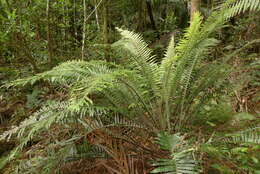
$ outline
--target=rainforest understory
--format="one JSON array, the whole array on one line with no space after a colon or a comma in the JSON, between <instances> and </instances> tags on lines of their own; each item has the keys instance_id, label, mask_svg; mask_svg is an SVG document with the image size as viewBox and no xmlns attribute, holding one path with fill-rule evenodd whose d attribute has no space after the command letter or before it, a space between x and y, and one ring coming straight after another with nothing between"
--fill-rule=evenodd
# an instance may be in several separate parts
<instances>
[{"instance_id":1,"label":"rainforest understory","mask_svg":"<svg viewBox=\"0 0 260 174\"><path fill-rule=\"evenodd\" d=\"M73 0L31 0L27 1L7 0L0 0L0 174L146 174L150 173L167 174L260 174L260 0L116 0L112 1L104 0L77 1Z\"/></svg>"}]
</instances>

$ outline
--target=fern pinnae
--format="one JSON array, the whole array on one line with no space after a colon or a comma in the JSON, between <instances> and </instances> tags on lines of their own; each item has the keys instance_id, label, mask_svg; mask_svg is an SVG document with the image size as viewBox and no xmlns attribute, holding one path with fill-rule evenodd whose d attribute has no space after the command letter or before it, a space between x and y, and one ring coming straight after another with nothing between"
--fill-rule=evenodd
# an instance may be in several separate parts
<instances>
[{"instance_id":1,"label":"fern pinnae","mask_svg":"<svg viewBox=\"0 0 260 174\"><path fill-rule=\"evenodd\" d=\"M190 86L192 85L191 82L193 72L196 67L199 63L204 57L204 55L207 55L209 48L210 48L218 44L219 43L218 40L209 38L210 39L205 39L204 41L200 42L199 46L196 48L195 49L197 50L196 53L193 58L190 62L190 64L186 69L183 74L184 74L183 78L182 87L183 85L182 97L182 101L181 107L183 108L184 101L186 98L186 94L189 87ZM181 112L183 112L183 109L181 109Z\"/></svg>"},{"instance_id":2,"label":"fern pinnae","mask_svg":"<svg viewBox=\"0 0 260 174\"><path fill-rule=\"evenodd\" d=\"M77 120L84 126L84 127L87 131L86 134L88 134L97 130L103 130L107 132L108 133L113 133L107 128L120 127L128 127L142 129L147 129L142 125L138 124L131 120L127 120L120 116L115 115L114 117L110 119L102 120L100 117L95 120L94 120L87 122L80 119ZM105 124L104 121L109 122Z\"/></svg>"},{"instance_id":3,"label":"fern pinnae","mask_svg":"<svg viewBox=\"0 0 260 174\"><path fill-rule=\"evenodd\" d=\"M179 174L184 174L188 173L197 174L198 172L197 167L198 169L198 164L195 159L194 161L192 154L190 154L196 150L194 148L187 145L183 137L176 134L171 135L165 132L158 135L157 142L161 147L161 149L170 151L171 153L171 158L169 159L159 159L159 160L155 162L154 166L158 167L154 169L151 173L159 173L164 172L162 173Z\"/></svg>"},{"instance_id":4,"label":"fern pinnae","mask_svg":"<svg viewBox=\"0 0 260 174\"><path fill-rule=\"evenodd\" d=\"M168 97L165 95L167 95L167 91L166 87L168 83L170 70L171 69L171 65L170 60L174 59L176 51L175 53L175 47L174 34L171 38L171 39L168 46L165 54L160 67L161 75L160 74L161 78L163 91L162 97L164 98ZM168 74L164 74L167 69Z\"/></svg>"},{"instance_id":5,"label":"fern pinnae","mask_svg":"<svg viewBox=\"0 0 260 174\"><path fill-rule=\"evenodd\" d=\"M260 127L258 126L253 128L252 128L242 131L239 132L234 134L228 135L224 138L224 141L227 143L245 143L256 144L260 144Z\"/></svg>"},{"instance_id":6,"label":"fern pinnae","mask_svg":"<svg viewBox=\"0 0 260 174\"><path fill-rule=\"evenodd\" d=\"M226 3L228 7L225 14L226 20L230 19L230 18L242 13L243 13L248 10L253 11L259 11L260 9L260 1L258 0L238 0L237 2L236 0L234 4L232 1ZM224 9L223 10L224 12Z\"/></svg>"},{"instance_id":7,"label":"fern pinnae","mask_svg":"<svg viewBox=\"0 0 260 174\"><path fill-rule=\"evenodd\" d=\"M151 112L145 101L142 99L142 95L140 95L133 85L129 84L128 82L123 79L120 79L122 82L123 83L136 95L143 106L144 108L151 117L152 118L154 119L154 116Z\"/></svg>"},{"instance_id":8,"label":"fern pinnae","mask_svg":"<svg viewBox=\"0 0 260 174\"><path fill-rule=\"evenodd\" d=\"M198 12L195 16L194 20L190 27L187 29L183 38L176 47L175 49L173 43L174 42L173 37L168 48L168 49L172 49L175 50L171 53L171 50L167 50L168 54L173 54L175 55L170 57L165 57L161 65L163 74L162 75L162 93L163 91L162 97L163 101L166 105L166 117L169 123L170 118L168 117L170 116L169 105L171 98L168 96L176 96L177 92L176 91L177 87L180 83L180 80L182 77L188 62L191 56L191 50L194 44L195 38L199 36L198 35L201 23L201 18Z\"/></svg>"},{"instance_id":9,"label":"fern pinnae","mask_svg":"<svg viewBox=\"0 0 260 174\"><path fill-rule=\"evenodd\" d=\"M130 50L134 55L134 56L130 58L133 60L136 65L137 68L143 75L147 80L147 85L148 83L151 89L154 94L157 94L159 90L158 89L157 85L158 81L157 76L158 66L155 62L155 56L153 56L151 50L149 49L147 44L145 43L140 35L130 31L124 30L117 28L117 29L121 34L123 38L124 39L130 44L134 47Z\"/></svg>"}]
</instances>

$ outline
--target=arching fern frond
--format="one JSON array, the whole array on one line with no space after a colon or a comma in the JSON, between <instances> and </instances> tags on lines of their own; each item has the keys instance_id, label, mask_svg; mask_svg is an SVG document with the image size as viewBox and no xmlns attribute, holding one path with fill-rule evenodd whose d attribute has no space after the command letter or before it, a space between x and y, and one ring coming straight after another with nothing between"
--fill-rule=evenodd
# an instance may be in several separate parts
<instances>
[{"instance_id":1,"label":"arching fern frond","mask_svg":"<svg viewBox=\"0 0 260 174\"><path fill-rule=\"evenodd\" d=\"M57 123L65 123L65 122L83 117L90 117L97 116L101 114L105 114L108 110L107 108L97 107L99 106L88 105L82 106L81 110L76 110L74 106L77 103L63 102L55 102L57 103L52 103L45 106L28 118L21 122L19 126L16 126L9 130L5 132L0 136L0 140L4 140L5 139L9 140L13 134L17 134L17 138L21 138L23 139L23 143L22 144L26 145L28 141L32 139L35 135L39 134L40 132L44 130L48 130L52 124Z\"/></svg>"},{"instance_id":2,"label":"arching fern frond","mask_svg":"<svg viewBox=\"0 0 260 174\"><path fill-rule=\"evenodd\" d=\"M93 132L97 130L107 130L106 132L111 132L108 130L106 129L113 128L126 127L136 129L145 129L144 125L139 125L141 124L136 123L132 120L127 120L124 118L119 116L115 116L112 118L100 118L93 120L79 120L79 121L84 127L87 131L86 130L86 134Z\"/></svg>"},{"instance_id":3,"label":"arching fern frond","mask_svg":"<svg viewBox=\"0 0 260 174\"><path fill-rule=\"evenodd\" d=\"M159 80L158 66L156 63L155 58L156 57L152 55L152 52L148 47L147 43L144 42L140 34L135 33L127 30L123 30L119 28L117 28L121 35L122 36L123 46L133 54L134 55L130 57L131 61L130 63L134 64L134 68L135 68L139 71L140 71L147 81L146 81L152 91L150 91L156 95L160 95L158 93L159 90L157 85L159 82L158 78Z\"/></svg>"},{"instance_id":4,"label":"arching fern frond","mask_svg":"<svg viewBox=\"0 0 260 174\"><path fill-rule=\"evenodd\" d=\"M55 123L60 124L65 124L73 121L84 116L84 117L93 116L97 116L101 114L105 114L107 112L107 108L98 107L90 105L81 106L81 110L75 109L74 105L78 103L62 102L55 102L57 103L52 103L43 107L38 111L28 118L21 122L19 126L15 126L9 130L5 132L0 136L0 140L9 140L13 134L17 134L17 138L19 139L20 143L8 156L6 159L6 162L12 160L17 154L19 152L26 146L28 142L41 133L41 132L46 131Z\"/></svg>"},{"instance_id":5,"label":"arching fern frond","mask_svg":"<svg viewBox=\"0 0 260 174\"><path fill-rule=\"evenodd\" d=\"M165 59L169 59L175 56L176 51L175 48L175 42L174 35L172 35L172 36L169 43L164 56L165 57L163 61L165 61Z\"/></svg>"},{"instance_id":6,"label":"arching fern frond","mask_svg":"<svg viewBox=\"0 0 260 174\"><path fill-rule=\"evenodd\" d=\"M218 30L223 27L224 27L225 22L226 22L231 18L239 14L243 13L248 10L249 11L259 11L260 9L260 1L258 0L228 0L223 2L218 9L219 10L215 10L205 22L203 26L203 29L205 36L209 37L210 35L215 34L214 32Z\"/></svg>"},{"instance_id":7,"label":"arching fern frond","mask_svg":"<svg viewBox=\"0 0 260 174\"><path fill-rule=\"evenodd\" d=\"M190 147L189 147L182 137L176 134L172 135L170 135L166 133L160 133L158 137L157 141L160 145L162 150L167 150L171 152L171 158L169 159L161 159L157 160L153 165L157 167L150 173L158 173L177 174L197 174L198 172L198 163L194 159L192 153L196 150Z\"/></svg>"},{"instance_id":8,"label":"arching fern frond","mask_svg":"<svg viewBox=\"0 0 260 174\"><path fill-rule=\"evenodd\" d=\"M76 145L75 147L75 142L81 138L82 137L72 137L72 138L64 140L59 142L59 141L52 143L43 149L41 149L45 151L45 154L35 156L35 154L33 153L37 153L37 149L36 152L28 152L27 153L32 155L33 157L26 159L20 160L16 168L14 173L34 174L38 173L43 174L48 174L54 171L58 173L60 170L60 166L64 165L68 160L69 159L77 154ZM59 150L54 150L54 149L58 149Z\"/></svg>"},{"instance_id":9,"label":"arching fern frond","mask_svg":"<svg viewBox=\"0 0 260 174\"><path fill-rule=\"evenodd\" d=\"M235 134L227 135L226 139L225 137L224 139L226 143L233 143L238 144L243 143L247 143L260 144L260 127L256 127L248 129L247 130L236 133Z\"/></svg>"},{"instance_id":10,"label":"arching fern frond","mask_svg":"<svg viewBox=\"0 0 260 174\"><path fill-rule=\"evenodd\" d=\"M239 0L235 1L233 0L234 3L233 4L231 0L230 2L229 9L226 14L225 16L226 18L230 18L239 14L246 12L247 10L252 11L259 11L260 9L260 1L258 0Z\"/></svg>"},{"instance_id":11,"label":"arching fern frond","mask_svg":"<svg viewBox=\"0 0 260 174\"><path fill-rule=\"evenodd\" d=\"M18 86L22 86L28 84L33 84L40 80L45 80L55 84L68 85L81 80L91 75L99 73L104 73L108 71L109 67L107 63L100 61L89 61L89 62L78 60L72 60L74 61L69 61L61 64L55 67L51 70L41 73L37 74L34 76L26 78L16 80L5 85L7 87ZM111 66L113 66L112 63Z\"/></svg>"}]
</instances>

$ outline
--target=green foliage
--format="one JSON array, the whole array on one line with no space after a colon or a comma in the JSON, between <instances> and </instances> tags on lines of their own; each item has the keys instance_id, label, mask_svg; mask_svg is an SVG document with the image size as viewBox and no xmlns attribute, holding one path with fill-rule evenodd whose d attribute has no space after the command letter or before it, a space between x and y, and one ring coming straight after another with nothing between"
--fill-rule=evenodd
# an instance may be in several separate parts
<instances>
[{"instance_id":1,"label":"green foliage","mask_svg":"<svg viewBox=\"0 0 260 174\"><path fill-rule=\"evenodd\" d=\"M211 163L211 167L221 172L232 173L235 171L246 171L251 174L256 173L259 169L259 142L260 136L259 131L259 127L256 127L249 129L235 133L222 136L221 135L214 137L211 141L201 145L200 150L207 153L212 160L213 158L213 163ZM233 168L229 165L230 161L233 167ZM222 163L218 163L219 160Z\"/></svg>"},{"instance_id":2,"label":"green foliage","mask_svg":"<svg viewBox=\"0 0 260 174\"><path fill-rule=\"evenodd\" d=\"M183 137L180 136L176 134L170 135L164 132L158 135L158 139L157 140L161 147L161 149L167 150L171 152L171 159L160 159L153 164L157 167L157 168L152 171L151 173L161 173L176 174L180 174L185 173L194 174L198 173L198 168L197 170L198 165L196 161L196 160L193 159L193 155L192 154L195 150L194 148L189 146L184 140Z\"/></svg>"},{"instance_id":3,"label":"green foliage","mask_svg":"<svg viewBox=\"0 0 260 174\"><path fill-rule=\"evenodd\" d=\"M28 108L31 108L36 107L40 105L42 101L39 99L39 95L42 94L42 91L36 88L36 89L33 90L31 94L27 95L27 104L26 104Z\"/></svg>"},{"instance_id":4,"label":"green foliage","mask_svg":"<svg viewBox=\"0 0 260 174\"><path fill-rule=\"evenodd\" d=\"M232 134L227 136L226 141L230 143L237 143L235 144L243 143L247 143L260 144L260 130L259 132L260 127L255 127L241 132L235 133L237 134Z\"/></svg>"},{"instance_id":5,"label":"green foliage","mask_svg":"<svg viewBox=\"0 0 260 174\"><path fill-rule=\"evenodd\" d=\"M228 20L243 11L250 10L259 10L257 1L251 1L243 0L234 2L230 0L223 4L222 8L216 11L204 22L200 13L196 13L190 27L186 29L183 37L176 45L173 36L161 63L156 63L156 59L152 52L139 34L118 28L122 38L121 44L132 54L127 57L127 65L120 65L103 61L92 61L74 60L63 63L49 70L24 79L19 79L5 85L7 87L33 85L42 81L46 81L61 91L67 91L67 96L63 99L48 103L18 125L0 135L0 140L8 140L16 133L19 144L3 162L0 167L17 156L34 138L57 126L61 129L74 130L73 137L85 137L96 131L102 131L120 139L120 133L114 135L112 128L127 128L144 130L149 135L159 134L157 141L163 150L171 151L170 158L160 159L155 163L156 169L151 173L198 173L199 164L194 156L199 146L193 144L194 140L189 141L175 132L186 132L188 127L192 124L195 118L215 99L215 95L221 95L225 89L223 83L234 69L227 62L241 50L235 52L223 58L222 62L217 60L210 63L204 60L211 54L211 50L221 42L215 38L217 30L221 29ZM77 138L72 138L56 151L31 159L22 170L29 173L36 169L48 173L53 169L67 162L68 158L78 154L75 149ZM259 144L259 134L256 129L241 133L234 137L225 137L226 144L231 143L246 142ZM223 122L229 120L230 111L222 112L224 108L216 104L205 117L211 122ZM215 147L206 149L218 153ZM218 118L218 114L223 117ZM200 142L196 144L204 144Z\"/></svg>"}]
</instances>

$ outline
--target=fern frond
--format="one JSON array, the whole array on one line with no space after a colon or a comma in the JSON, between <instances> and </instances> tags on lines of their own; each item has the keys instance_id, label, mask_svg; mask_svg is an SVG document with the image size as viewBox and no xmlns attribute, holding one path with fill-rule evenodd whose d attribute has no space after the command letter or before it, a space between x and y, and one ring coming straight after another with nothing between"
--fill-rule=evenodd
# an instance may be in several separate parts
<instances>
[{"instance_id":1,"label":"fern frond","mask_svg":"<svg viewBox=\"0 0 260 174\"><path fill-rule=\"evenodd\" d=\"M69 61L61 64L55 67L51 70L41 73L31 77L16 80L5 85L6 87L21 86L28 84L34 85L37 81L42 80L48 81L54 84L69 85L76 82L80 81L85 78L98 73L103 73L108 72L110 68L109 67L107 63L102 61L92 61L88 62L79 60L72 60L74 61ZM111 66L113 66L112 63Z\"/></svg>"},{"instance_id":2,"label":"fern frond","mask_svg":"<svg viewBox=\"0 0 260 174\"><path fill-rule=\"evenodd\" d=\"M198 173L198 163L193 158L192 153L195 149L188 147L186 143L183 139L184 138L176 134L172 135L170 135L166 133L163 133L158 135L158 137L157 141L160 145L162 149L171 151L171 158L169 159L161 159L157 160L153 165L157 167L150 173L157 173L178 174L194 174Z\"/></svg>"},{"instance_id":3,"label":"fern frond","mask_svg":"<svg viewBox=\"0 0 260 174\"><path fill-rule=\"evenodd\" d=\"M165 58L162 60L165 61L165 59L169 59L173 57L174 57L176 52L175 51L175 41L174 36L173 34L166 50L166 52L164 56ZM163 62L162 64L164 64Z\"/></svg>"},{"instance_id":4,"label":"fern frond","mask_svg":"<svg viewBox=\"0 0 260 174\"><path fill-rule=\"evenodd\" d=\"M44 130L48 130L52 124L57 123L67 122L69 120L77 118L96 116L103 114L104 114L108 111L107 108L98 107L91 105L87 105L83 106L80 110L76 109L74 105L78 105L77 103L73 102L55 102L57 103L52 103L43 107L38 111L33 114L33 115L21 122L19 126L16 126L9 130L5 132L0 136L0 140L4 140L5 139L9 140L10 139L12 135L17 133L17 137L20 138L27 137L23 140L27 140L22 143L25 144L41 131ZM28 130L29 132L26 131Z\"/></svg>"},{"instance_id":5,"label":"fern frond","mask_svg":"<svg viewBox=\"0 0 260 174\"><path fill-rule=\"evenodd\" d=\"M226 143L233 143L238 144L243 143L247 143L260 144L260 127L256 127L248 129L247 130L236 133L235 134L227 135L226 139L225 137L224 139Z\"/></svg>"},{"instance_id":6,"label":"fern frond","mask_svg":"<svg viewBox=\"0 0 260 174\"><path fill-rule=\"evenodd\" d=\"M168 122L170 119L170 115L172 115L172 111L170 111L171 106L168 104L171 103L180 106L180 105L176 103L176 98L179 98L179 102L181 102L180 97L185 96L185 90L188 87L191 75L192 72L199 60L203 58L202 54L208 49L208 47L214 45L209 40L204 41L201 37L201 33L200 28L201 28L202 18L197 12L191 25L187 30L183 38L175 48L175 56L168 59L164 58L161 66L162 84L162 100L166 107L165 111ZM205 43L209 43L209 41L211 45Z\"/></svg>"},{"instance_id":7,"label":"fern frond","mask_svg":"<svg viewBox=\"0 0 260 174\"><path fill-rule=\"evenodd\" d=\"M158 69L158 65L156 63L155 56L153 56L151 51L148 47L148 46L143 40L140 34L135 33L127 30L123 30L119 28L116 29L120 32L120 33L124 42L124 47L128 50L134 55L130 57L131 61L135 66L134 67L139 71L140 71L146 80L148 86L149 85L151 92L155 94L155 95L159 95L158 92L159 90L157 86L159 77Z\"/></svg>"},{"instance_id":8,"label":"fern frond","mask_svg":"<svg viewBox=\"0 0 260 174\"><path fill-rule=\"evenodd\" d=\"M67 162L74 156L76 156L78 152L77 151L75 144L75 142L81 138L83 137L79 136L74 136L74 137L59 142L59 141L52 143L43 149L41 149L45 151L45 154L35 156L35 154L33 153L37 153L37 149L36 152L30 152L28 150L27 154L29 154L34 157L28 159L24 159L20 161L19 160L19 164L16 168L16 171L19 171L20 173L29 174L35 173L48 174L54 171L59 172L61 166L65 164ZM58 149L59 150L54 150L54 149Z\"/></svg>"},{"instance_id":9,"label":"fern frond","mask_svg":"<svg viewBox=\"0 0 260 174\"><path fill-rule=\"evenodd\" d=\"M72 105L76 103L64 102L57 102L54 104L46 105L27 119L21 122L19 126L16 126L9 130L5 132L0 136L0 140L5 140L5 139L9 140L13 134L17 134L17 138L20 139L20 144L11 152L7 158L7 162L8 161L12 160L17 154L19 152L27 145L27 143L42 132L47 130L55 123L60 124L69 122L67 121L72 121L81 117L93 116L93 115L97 116L106 112L107 108L96 107L94 106L88 105L78 110Z\"/></svg>"},{"instance_id":10,"label":"fern frond","mask_svg":"<svg viewBox=\"0 0 260 174\"><path fill-rule=\"evenodd\" d=\"M204 35L207 37L208 37L221 28L224 27L225 22L226 22L231 18L246 11L246 10L253 11L259 11L260 9L260 1L258 0L228 0L219 6L221 7L217 9L219 10L215 10L205 22L203 26Z\"/></svg>"},{"instance_id":11,"label":"fern frond","mask_svg":"<svg viewBox=\"0 0 260 174\"><path fill-rule=\"evenodd\" d=\"M144 66L140 63L147 62L153 63L155 62L155 58L156 57L152 56L152 52L148 47L147 43L144 42L141 35L130 31L117 28L117 29L120 33L122 37L125 42L125 44L124 46L133 54L137 57L136 62L141 64L137 64L141 67Z\"/></svg>"},{"instance_id":12,"label":"fern frond","mask_svg":"<svg viewBox=\"0 0 260 174\"><path fill-rule=\"evenodd\" d=\"M238 0L236 1L227 7L229 7L229 10L226 11L225 17L228 19L242 13L245 13L247 10L252 11L259 11L260 9L260 1L258 0Z\"/></svg>"},{"instance_id":13,"label":"fern frond","mask_svg":"<svg viewBox=\"0 0 260 174\"><path fill-rule=\"evenodd\" d=\"M233 16L238 13L240 13L239 9L243 8L243 10L248 9L258 10L259 9L254 7L259 3L255 1L249 1L245 0L237 1L240 3L234 3L234 0L230 0L223 4L222 8L212 13L212 14L203 25L201 16L197 13L192 23L188 29L187 29L183 38L175 48L174 47L175 56L170 58L165 58L162 62L161 68L162 80L162 102L165 106L165 116L168 122L173 114L171 110L174 110L178 113L179 125L181 125L182 120L188 119L185 113L188 109L185 104L185 99L190 92L189 90L195 85L193 71L196 70L197 66L201 60L209 54L210 48L216 46L219 42L212 37L216 30L224 26L225 22L226 22Z\"/></svg>"},{"instance_id":14,"label":"fern frond","mask_svg":"<svg viewBox=\"0 0 260 174\"><path fill-rule=\"evenodd\" d=\"M186 61L187 63L187 57L185 57L185 56L190 54L189 59L191 55L194 56L190 51L192 48L192 44L194 44L194 42L197 42L196 36L198 36L201 23L201 18L198 13L197 13L194 18L193 22L190 27L186 32L183 39L180 42L176 47L175 49L176 51L175 56L168 59L164 58L165 62L164 59L161 66L163 68L162 81L162 87L167 87L171 86L171 88L167 90L165 90L165 95L171 96L175 95L171 92L174 91L175 93L175 89L178 84L176 83L180 80L182 72L184 71L185 63ZM177 62L180 58L180 62L178 62L178 66L176 60ZM170 46L169 49L173 49Z\"/></svg>"},{"instance_id":15,"label":"fern frond","mask_svg":"<svg viewBox=\"0 0 260 174\"><path fill-rule=\"evenodd\" d=\"M86 134L93 132L97 130L105 130L108 132L109 132L108 128L123 127L129 127L137 129L145 129L144 126L134 122L133 120L127 120L119 116L114 116L114 117L109 119L107 118L104 119L100 118L93 120L85 120L87 121L79 120L79 121L84 127L87 131Z\"/></svg>"}]
</instances>

